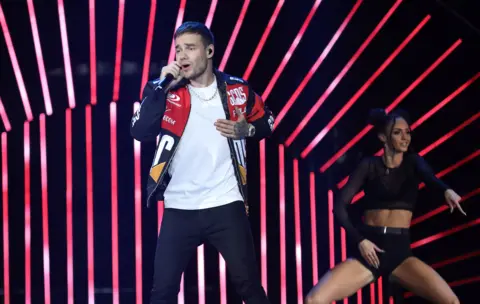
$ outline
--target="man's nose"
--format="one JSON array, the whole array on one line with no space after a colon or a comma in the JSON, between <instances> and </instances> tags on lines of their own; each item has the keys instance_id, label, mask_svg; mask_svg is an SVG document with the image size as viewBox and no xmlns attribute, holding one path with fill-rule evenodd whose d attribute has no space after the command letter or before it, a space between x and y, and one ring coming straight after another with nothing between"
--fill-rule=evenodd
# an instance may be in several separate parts
<instances>
[{"instance_id":1,"label":"man's nose","mask_svg":"<svg viewBox=\"0 0 480 304\"><path fill-rule=\"evenodd\" d=\"M179 51L179 59L187 59L187 57L186 53L181 51L180 53Z\"/></svg>"}]
</instances>

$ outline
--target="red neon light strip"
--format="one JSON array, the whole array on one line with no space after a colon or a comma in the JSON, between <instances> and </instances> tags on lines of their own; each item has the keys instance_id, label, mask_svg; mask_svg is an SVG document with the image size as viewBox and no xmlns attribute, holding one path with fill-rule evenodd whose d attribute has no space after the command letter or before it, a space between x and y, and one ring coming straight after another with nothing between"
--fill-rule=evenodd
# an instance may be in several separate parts
<instances>
[{"instance_id":1,"label":"red neon light strip","mask_svg":"<svg viewBox=\"0 0 480 304\"><path fill-rule=\"evenodd\" d=\"M375 304L375 297L376 299L375 292L375 283L371 283L370 286L370 298L371 304Z\"/></svg>"},{"instance_id":2,"label":"red neon light strip","mask_svg":"<svg viewBox=\"0 0 480 304\"><path fill-rule=\"evenodd\" d=\"M418 153L421 156L423 156L430 152L459 132L469 125L474 121L480 117L480 112L471 117L451 131L447 133L437 140L428 146ZM340 189L347 183L349 176L347 176L340 182L336 185ZM383 148L374 155L379 156L383 154ZM417 124L410 129L414 130L419 125ZM429 114L433 110L431 110L423 116L424 117Z\"/></svg>"},{"instance_id":3,"label":"red neon light strip","mask_svg":"<svg viewBox=\"0 0 480 304\"><path fill-rule=\"evenodd\" d=\"M72 122L71 109L67 107L65 114L65 122L66 156L66 226L67 248L67 298L68 304L74 304L74 278L73 255L73 212L72 208L73 202L73 189L72 180L73 176L72 169Z\"/></svg>"},{"instance_id":4,"label":"red neon light strip","mask_svg":"<svg viewBox=\"0 0 480 304\"><path fill-rule=\"evenodd\" d=\"M113 303L119 303L119 291L118 246L118 196L117 173L117 126L116 103L112 102L110 105L110 141L111 163L111 196L112 238L112 285Z\"/></svg>"},{"instance_id":5,"label":"red neon light strip","mask_svg":"<svg viewBox=\"0 0 480 304\"><path fill-rule=\"evenodd\" d=\"M260 176L260 223L261 259L261 277L262 285L267 293L267 243L266 210L266 163L265 144L265 140L261 140L259 144Z\"/></svg>"},{"instance_id":6,"label":"red neon light strip","mask_svg":"<svg viewBox=\"0 0 480 304\"><path fill-rule=\"evenodd\" d=\"M447 284L451 287L455 287L473 283L480 282L480 276L478 277L474 277L460 280L449 283ZM405 298L409 298L415 295L411 292L406 292L404 295Z\"/></svg>"},{"instance_id":7,"label":"red neon light strip","mask_svg":"<svg viewBox=\"0 0 480 304\"><path fill-rule=\"evenodd\" d=\"M451 166L447 168L436 174L436 177L440 178L451 172L461 166L470 161L476 157L480 155L480 149L479 149L465 158ZM425 187L425 183L422 183L419 185L419 189L421 189Z\"/></svg>"},{"instance_id":8,"label":"red neon light strip","mask_svg":"<svg viewBox=\"0 0 480 304\"><path fill-rule=\"evenodd\" d=\"M468 259L474 257L480 256L480 250L472 252L459 256L446 260L436 263L431 265L432 268L437 269L454 263Z\"/></svg>"},{"instance_id":9,"label":"red neon light strip","mask_svg":"<svg viewBox=\"0 0 480 304\"><path fill-rule=\"evenodd\" d=\"M308 15L303 24L282 60L280 64L274 74L262 95L262 100L266 101L273 88L277 81L297 47L302 39L304 34L317 10L322 0L316 0L313 5Z\"/></svg>"},{"instance_id":10,"label":"red neon light strip","mask_svg":"<svg viewBox=\"0 0 480 304\"><path fill-rule=\"evenodd\" d=\"M276 128L280 123L286 115L308 83L314 75L320 66L328 55L343 32L357 11L361 4L363 0L357 0L356 4L354 5L349 13L335 33L312 67L302 81L293 94L279 113L276 118L274 127Z\"/></svg>"},{"instance_id":11,"label":"red neon light strip","mask_svg":"<svg viewBox=\"0 0 480 304\"><path fill-rule=\"evenodd\" d=\"M30 208L31 204L30 181L30 133L29 122L25 122L24 125L24 183L25 187L24 192L25 205L24 216L24 221L25 232L24 236L25 244L25 302L29 304L31 303L31 220L31 215Z\"/></svg>"},{"instance_id":12,"label":"red neon light strip","mask_svg":"<svg viewBox=\"0 0 480 304\"><path fill-rule=\"evenodd\" d=\"M198 280L198 304L205 304L205 275L204 254L204 245L202 245L198 247L197 252L197 258L198 264L197 262Z\"/></svg>"},{"instance_id":13,"label":"red neon light strip","mask_svg":"<svg viewBox=\"0 0 480 304\"><path fill-rule=\"evenodd\" d=\"M74 90L72 73L71 66L69 50L67 29L65 16L64 5L64 0L58 0L58 7L59 19L61 35L63 54L64 60L65 74L67 86L68 99L70 108L75 108L75 94Z\"/></svg>"},{"instance_id":14,"label":"red neon light strip","mask_svg":"<svg viewBox=\"0 0 480 304\"><path fill-rule=\"evenodd\" d=\"M436 141L425 148L420 152L418 153L422 156L428 153L432 150L440 145L467 126L480 117L480 112L479 112L473 116L466 121L464 122L453 130L444 135Z\"/></svg>"},{"instance_id":15,"label":"red neon light strip","mask_svg":"<svg viewBox=\"0 0 480 304\"><path fill-rule=\"evenodd\" d=\"M220 282L220 303L223 304L227 304L227 295L226 276L226 265L225 261L221 255L219 253L219 262Z\"/></svg>"},{"instance_id":16,"label":"red neon light strip","mask_svg":"<svg viewBox=\"0 0 480 304\"><path fill-rule=\"evenodd\" d=\"M268 23L268 24L263 33L259 43L256 48L252 57L243 76L243 79L248 80L253 69L256 63L270 33L274 25L282 7L285 1L283 0L279 0L275 9Z\"/></svg>"},{"instance_id":17,"label":"red neon light strip","mask_svg":"<svg viewBox=\"0 0 480 304\"><path fill-rule=\"evenodd\" d=\"M96 71L96 43L95 20L95 0L89 0L89 33L90 63L90 76L91 98L91 104L94 105L97 103L97 81L96 76L97 78Z\"/></svg>"},{"instance_id":18,"label":"red neon light strip","mask_svg":"<svg viewBox=\"0 0 480 304\"><path fill-rule=\"evenodd\" d=\"M424 221L450 208L446 205L443 205L427 213L412 220L411 225L412 226L419 223ZM480 194L480 188L477 188L477 189L469 193L464 196L462 196L461 203L474 196Z\"/></svg>"},{"instance_id":19,"label":"red neon light strip","mask_svg":"<svg viewBox=\"0 0 480 304\"><path fill-rule=\"evenodd\" d=\"M0 116L4 125L5 129L7 132L11 130L11 126L7 115L4 107L3 104L1 97L0 98Z\"/></svg>"},{"instance_id":20,"label":"red neon light strip","mask_svg":"<svg viewBox=\"0 0 480 304\"><path fill-rule=\"evenodd\" d=\"M347 177L345 177L342 181L337 184L337 188L340 189L344 187L348 181L349 177L348 175Z\"/></svg>"},{"instance_id":21,"label":"red neon light strip","mask_svg":"<svg viewBox=\"0 0 480 304\"><path fill-rule=\"evenodd\" d=\"M382 277L379 277L377 281L378 295L378 304L383 304L383 292Z\"/></svg>"},{"instance_id":22,"label":"red neon light strip","mask_svg":"<svg viewBox=\"0 0 480 304\"><path fill-rule=\"evenodd\" d=\"M136 304L142 304L143 300L142 273L142 196L141 173L141 144L138 140L134 140L134 178L135 190L134 194L135 200L135 260L136 282ZM134 113L138 110L140 106L140 102L134 102Z\"/></svg>"},{"instance_id":23,"label":"red neon light strip","mask_svg":"<svg viewBox=\"0 0 480 304\"><path fill-rule=\"evenodd\" d=\"M174 31L181 25L183 21L184 13L186 5L186 0L181 0L179 9L176 21L176 23ZM168 61L169 63L174 60L175 56L175 47L174 40L172 37L172 42L171 44L169 56Z\"/></svg>"},{"instance_id":24,"label":"red neon light strip","mask_svg":"<svg viewBox=\"0 0 480 304\"><path fill-rule=\"evenodd\" d=\"M299 179L299 175L298 160L294 158L293 162L294 186L294 210L295 232L295 239L296 247L295 245L296 267L297 291L297 303L303 303L303 292L302 269L302 252L301 237L300 214L300 200Z\"/></svg>"},{"instance_id":25,"label":"red neon light strip","mask_svg":"<svg viewBox=\"0 0 480 304\"><path fill-rule=\"evenodd\" d=\"M419 126L442 108L463 91L480 77L480 72L476 74L470 79L458 88L452 93L433 108L414 123L412 124L411 128L413 129Z\"/></svg>"},{"instance_id":26,"label":"red neon light strip","mask_svg":"<svg viewBox=\"0 0 480 304\"><path fill-rule=\"evenodd\" d=\"M9 263L10 259L9 254L9 221L8 217L9 213L8 211L9 207L8 196L8 162L7 151L8 153L7 144L7 133L2 131L1 138L1 145L2 177L2 209L3 221L2 220L3 239L3 297L5 304L10 304L10 272Z\"/></svg>"},{"instance_id":27,"label":"red neon light strip","mask_svg":"<svg viewBox=\"0 0 480 304\"><path fill-rule=\"evenodd\" d=\"M341 71L335 78L326 90L317 101L307 114L302 120L292 134L287 138L286 143L287 147L292 143L295 138L303 129L314 115L340 82L373 39L376 35L381 29L398 7L403 0L397 0L387 13L377 25L367 38L358 49L351 58Z\"/></svg>"},{"instance_id":28,"label":"red neon light strip","mask_svg":"<svg viewBox=\"0 0 480 304\"><path fill-rule=\"evenodd\" d=\"M420 76L391 104L386 108L386 112L388 113L392 111L409 93L441 63L444 60L462 43L462 39L458 39L450 48L446 51Z\"/></svg>"},{"instance_id":29,"label":"red neon light strip","mask_svg":"<svg viewBox=\"0 0 480 304\"><path fill-rule=\"evenodd\" d=\"M362 289L359 289L357 292L357 304L362 304L363 299L362 296Z\"/></svg>"},{"instance_id":30,"label":"red neon light strip","mask_svg":"<svg viewBox=\"0 0 480 304\"><path fill-rule=\"evenodd\" d=\"M312 265L313 285L316 285L318 281L318 267L317 244L317 236L316 213L316 204L315 181L315 173L310 171L310 206L311 228L311 233L312 255Z\"/></svg>"},{"instance_id":31,"label":"red neon light strip","mask_svg":"<svg viewBox=\"0 0 480 304\"><path fill-rule=\"evenodd\" d=\"M261 277L262 285L266 293L268 293L267 266L267 240L266 217L266 165L265 144L265 140L261 140L259 144L260 177L260 215L261 261ZM284 1L280 0L277 4L276 8L269 21L268 25L263 34L249 63L246 71L243 76L244 79L248 79L262 49L278 16L280 10L283 5Z\"/></svg>"},{"instance_id":32,"label":"red neon light strip","mask_svg":"<svg viewBox=\"0 0 480 304\"><path fill-rule=\"evenodd\" d=\"M465 158L454 164L441 171L435 175L438 178L440 178L451 172L461 166L470 161L479 155L480 155L480 149L479 149ZM360 199L365 195L364 191L360 191L362 192L357 193L352 200L352 203L354 203ZM423 183L419 184L419 189L421 189L425 187L425 183L421 182Z\"/></svg>"},{"instance_id":33,"label":"red neon light strip","mask_svg":"<svg viewBox=\"0 0 480 304\"><path fill-rule=\"evenodd\" d=\"M180 286L180 291L178 295L178 304L183 304L185 303L184 296L184 274L182 274Z\"/></svg>"},{"instance_id":34,"label":"red neon light strip","mask_svg":"<svg viewBox=\"0 0 480 304\"><path fill-rule=\"evenodd\" d=\"M41 169L41 176L42 198L42 222L43 244L43 260L44 282L44 300L46 304L49 304L51 300L50 289L50 259L49 236L48 204L48 187L47 164L47 157L46 134L45 114L41 113L39 117L40 129L40 147Z\"/></svg>"},{"instance_id":35,"label":"red neon light strip","mask_svg":"<svg viewBox=\"0 0 480 304\"><path fill-rule=\"evenodd\" d=\"M285 163L284 146L279 144L279 193L280 223L280 294L281 304L286 304L287 300L286 289L286 236L285 213Z\"/></svg>"},{"instance_id":36,"label":"red neon light strip","mask_svg":"<svg viewBox=\"0 0 480 304\"><path fill-rule=\"evenodd\" d=\"M42 51L38 30L36 16L34 7L33 0L28 0L27 2L30 20L32 31L36 56L40 77L45 106L45 110L48 116L52 114L52 108L51 101L45 69Z\"/></svg>"},{"instance_id":37,"label":"red neon light strip","mask_svg":"<svg viewBox=\"0 0 480 304\"><path fill-rule=\"evenodd\" d=\"M334 233L334 225L333 206L334 202L333 197L333 192L332 190L328 190L328 213L329 235L329 251L330 269L333 269L335 265L335 252Z\"/></svg>"},{"instance_id":38,"label":"red neon light strip","mask_svg":"<svg viewBox=\"0 0 480 304\"><path fill-rule=\"evenodd\" d=\"M218 0L212 0L211 3L207 17L205 24L207 28L210 28L212 23L213 19L217 4Z\"/></svg>"},{"instance_id":39,"label":"red neon light strip","mask_svg":"<svg viewBox=\"0 0 480 304\"><path fill-rule=\"evenodd\" d=\"M301 155L302 158L305 158L335 125L362 95L399 54L410 42L414 38L430 19L430 15L427 15L416 27L395 50L390 55L374 73L370 77L354 95L350 99L323 129L318 134L312 141L304 150ZM294 137L292 133L292 141L294 140L296 135Z\"/></svg>"},{"instance_id":40,"label":"red neon light strip","mask_svg":"<svg viewBox=\"0 0 480 304\"><path fill-rule=\"evenodd\" d=\"M160 234L161 226L163 217L164 207L163 201L159 201L157 204L157 227L158 235Z\"/></svg>"},{"instance_id":41,"label":"red neon light strip","mask_svg":"<svg viewBox=\"0 0 480 304\"><path fill-rule=\"evenodd\" d=\"M18 87L21 97L23 105L27 120L29 121L33 120L33 118L29 100L25 85L19 64L16 55L15 51L6 20L1 3L0 5L0 23L5 39L5 41L16 79Z\"/></svg>"},{"instance_id":42,"label":"red neon light strip","mask_svg":"<svg viewBox=\"0 0 480 304\"><path fill-rule=\"evenodd\" d=\"M436 234L426 238L422 239L411 244L411 248L413 249L427 244L437 240L448 236L458 232L476 225L480 223L480 218L478 218L474 220L469 222L462 225L457 226L445 231Z\"/></svg>"},{"instance_id":43,"label":"red neon light strip","mask_svg":"<svg viewBox=\"0 0 480 304\"><path fill-rule=\"evenodd\" d=\"M442 62L461 44L462 40L459 39L448 49L426 70L413 82L409 86L406 90L405 90L390 104L386 110L387 113L391 112L403 99L407 97L410 92L416 87ZM343 155L355 144L373 128L371 125L368 125L343 147L332 157L320 168L320 172L324 172L337 160Z\"/></svg>"},{"instance_id":44,"label":"red neon light strip","mask_svg":"<svg viewBox=\"0 0 480 304\"><path fill-rule=\"evenodd\" d=\"M342 262L346 260L347 256L346 239L346 234L344 228L339 229L341 230L341 256ZM345 304L349 304L348 297L347 297L343 299L343 303Z\"/></svg>"},{"instance_id":45,"label":"red neon light strip","mask_svg":"<svg viewBox=\"0 0 480 304\"><path fill-rule=\"evenodd\" d=\"M125 7L125 0L119 0L118 22L117 29L117 41L116 48L115 67L114 74L113 97L113 101L117 101L119 97L120 84L121 72L122 47L123 39L124 15Z\"/></svg>"},{"instance_id":46,"label":"red neon light strip","mask_svg":"<svg viewBox=\"0 0 480 304\"><path fill-rule=\"evenodd\" d=\"M142 98L142 93L144 87L148 81L151 57L151 51L155 21L156 11L156 0L151 0L150 12L149 17L149 22L147 34L145 53L143 67L141 84L139 97Z\"/></svg>"},{"instance_id":47,"label":"red neon light strip","mask_svg":"<svg viewBox=\"0 0 480 304\"><path fill-rule=\"evenodd\" d=\"M225 68L236 40L239 32L243 23L248 7L250 3L250 0L244 0L244 3L241 10L240 14L238 18L232 34L229 41L223 57L219 66L219 70L224 71Z\"/></svg>"},{"instance_id":48,"label":"red neon light strip","mask_svg":"<svg viewBox=\"0 0 480 304\"><path fill-rule=\"evenodd\" d=\"M87 244L88 250L87 254L88 268L88 303L91 304L95 303L94 278L94 228L93 199L93 177L92 173L93 169L92 156L92 119L91 106L87 104L85 113L86 117L86 159L87 187ZM68 135L71 135L71 131ZM71 157L70 162L71 164Z\"/></svg>"}]
</instances>

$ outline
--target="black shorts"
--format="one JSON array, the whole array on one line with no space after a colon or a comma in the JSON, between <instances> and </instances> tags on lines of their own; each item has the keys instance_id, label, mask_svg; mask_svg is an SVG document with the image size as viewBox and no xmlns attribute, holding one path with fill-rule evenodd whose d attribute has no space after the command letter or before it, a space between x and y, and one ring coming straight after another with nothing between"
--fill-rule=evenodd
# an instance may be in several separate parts
<instances>
[{"instance_id":1,"label":"black shorts","mask_svg":"<svg viewBox=\"0 0 480 304\"><path fill-rule=\"evenodd\" d=\"M373 273L375 280L381 276L388 278L393 271L404 261L409 257L413 256L410 245L410 234L408 228L395 228L363 225L359 227L362 234L365 238L372 242L386 252L376 252L380 262L380 265L378 269L370 265L362 256L357 246L353 251L353 257L359 261Z\"/></svg>"}]
</instances>

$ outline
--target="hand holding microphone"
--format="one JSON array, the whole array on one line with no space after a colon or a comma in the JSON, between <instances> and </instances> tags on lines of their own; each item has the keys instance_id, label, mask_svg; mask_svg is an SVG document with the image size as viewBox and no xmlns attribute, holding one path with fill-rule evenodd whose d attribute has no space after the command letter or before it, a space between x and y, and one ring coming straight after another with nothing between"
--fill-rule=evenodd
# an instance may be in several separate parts
<instances>
[{"instance_id":1,"label":"hand holding microphone","mask_svg":"<svg viewBox=\"0 0 480 304\"><path fill-rule=\"evenodd\" d=\"M183 75L181 70L181 66L178 62L174 61L169 64L163 67L161 71L160 78L161 82L160 85L165 92L183 79Z\"/></svg>"}]
</instances>

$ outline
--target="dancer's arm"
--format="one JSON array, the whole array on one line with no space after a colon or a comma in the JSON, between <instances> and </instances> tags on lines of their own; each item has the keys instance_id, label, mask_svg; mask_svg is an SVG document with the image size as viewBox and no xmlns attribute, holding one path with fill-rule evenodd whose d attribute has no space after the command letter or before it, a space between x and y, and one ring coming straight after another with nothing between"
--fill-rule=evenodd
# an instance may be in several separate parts
<instances>
[{"instance_id":1,"label":"dancer's arm","mask_svg":"<svg viewBox=\"0 0 480 304\"><path fill-rule=\"evenodd\" d=\"M462 214L466 215L460 204L461 198L458 194L445 183L438 178L437 178L428 164L421 156L417 155L413 155L416 169L422 181L424 181L427 186L431 187L444 194L445 199L452 213L456 207Z\"/></svg>"},{"instance_id":2,"label":"dancer's arm","mask_svg":"<svg viewBox=\"0 0 480 304\"><path fill-rule=\"evenodd\" d=\"M415 164L416 171L421 180L429 187L431 187L441 192L442 194L449 189L450 189L448 185L443 182L443 181L436 177L433 171L426 161L418 154L414 154L410 157L412 157Z\"/></svg>"},{"instance_id":3,"label":"dancer's arm","mask_svg":"<svg viewBox=\"0 0 480 304\"><path fill-rule=\"evenodd\" d=\"M364 159L357 167L353 173L349 178L347 183L338 195L334 205L334 209L333 211L336 219L340 224L344 228L351 239L358 245L364 238L359 232L353 225L348 216L347 207L351 202L354 196L356 195L363 185L368 173L370 159Z\"/></svg>"}]
</instances>

